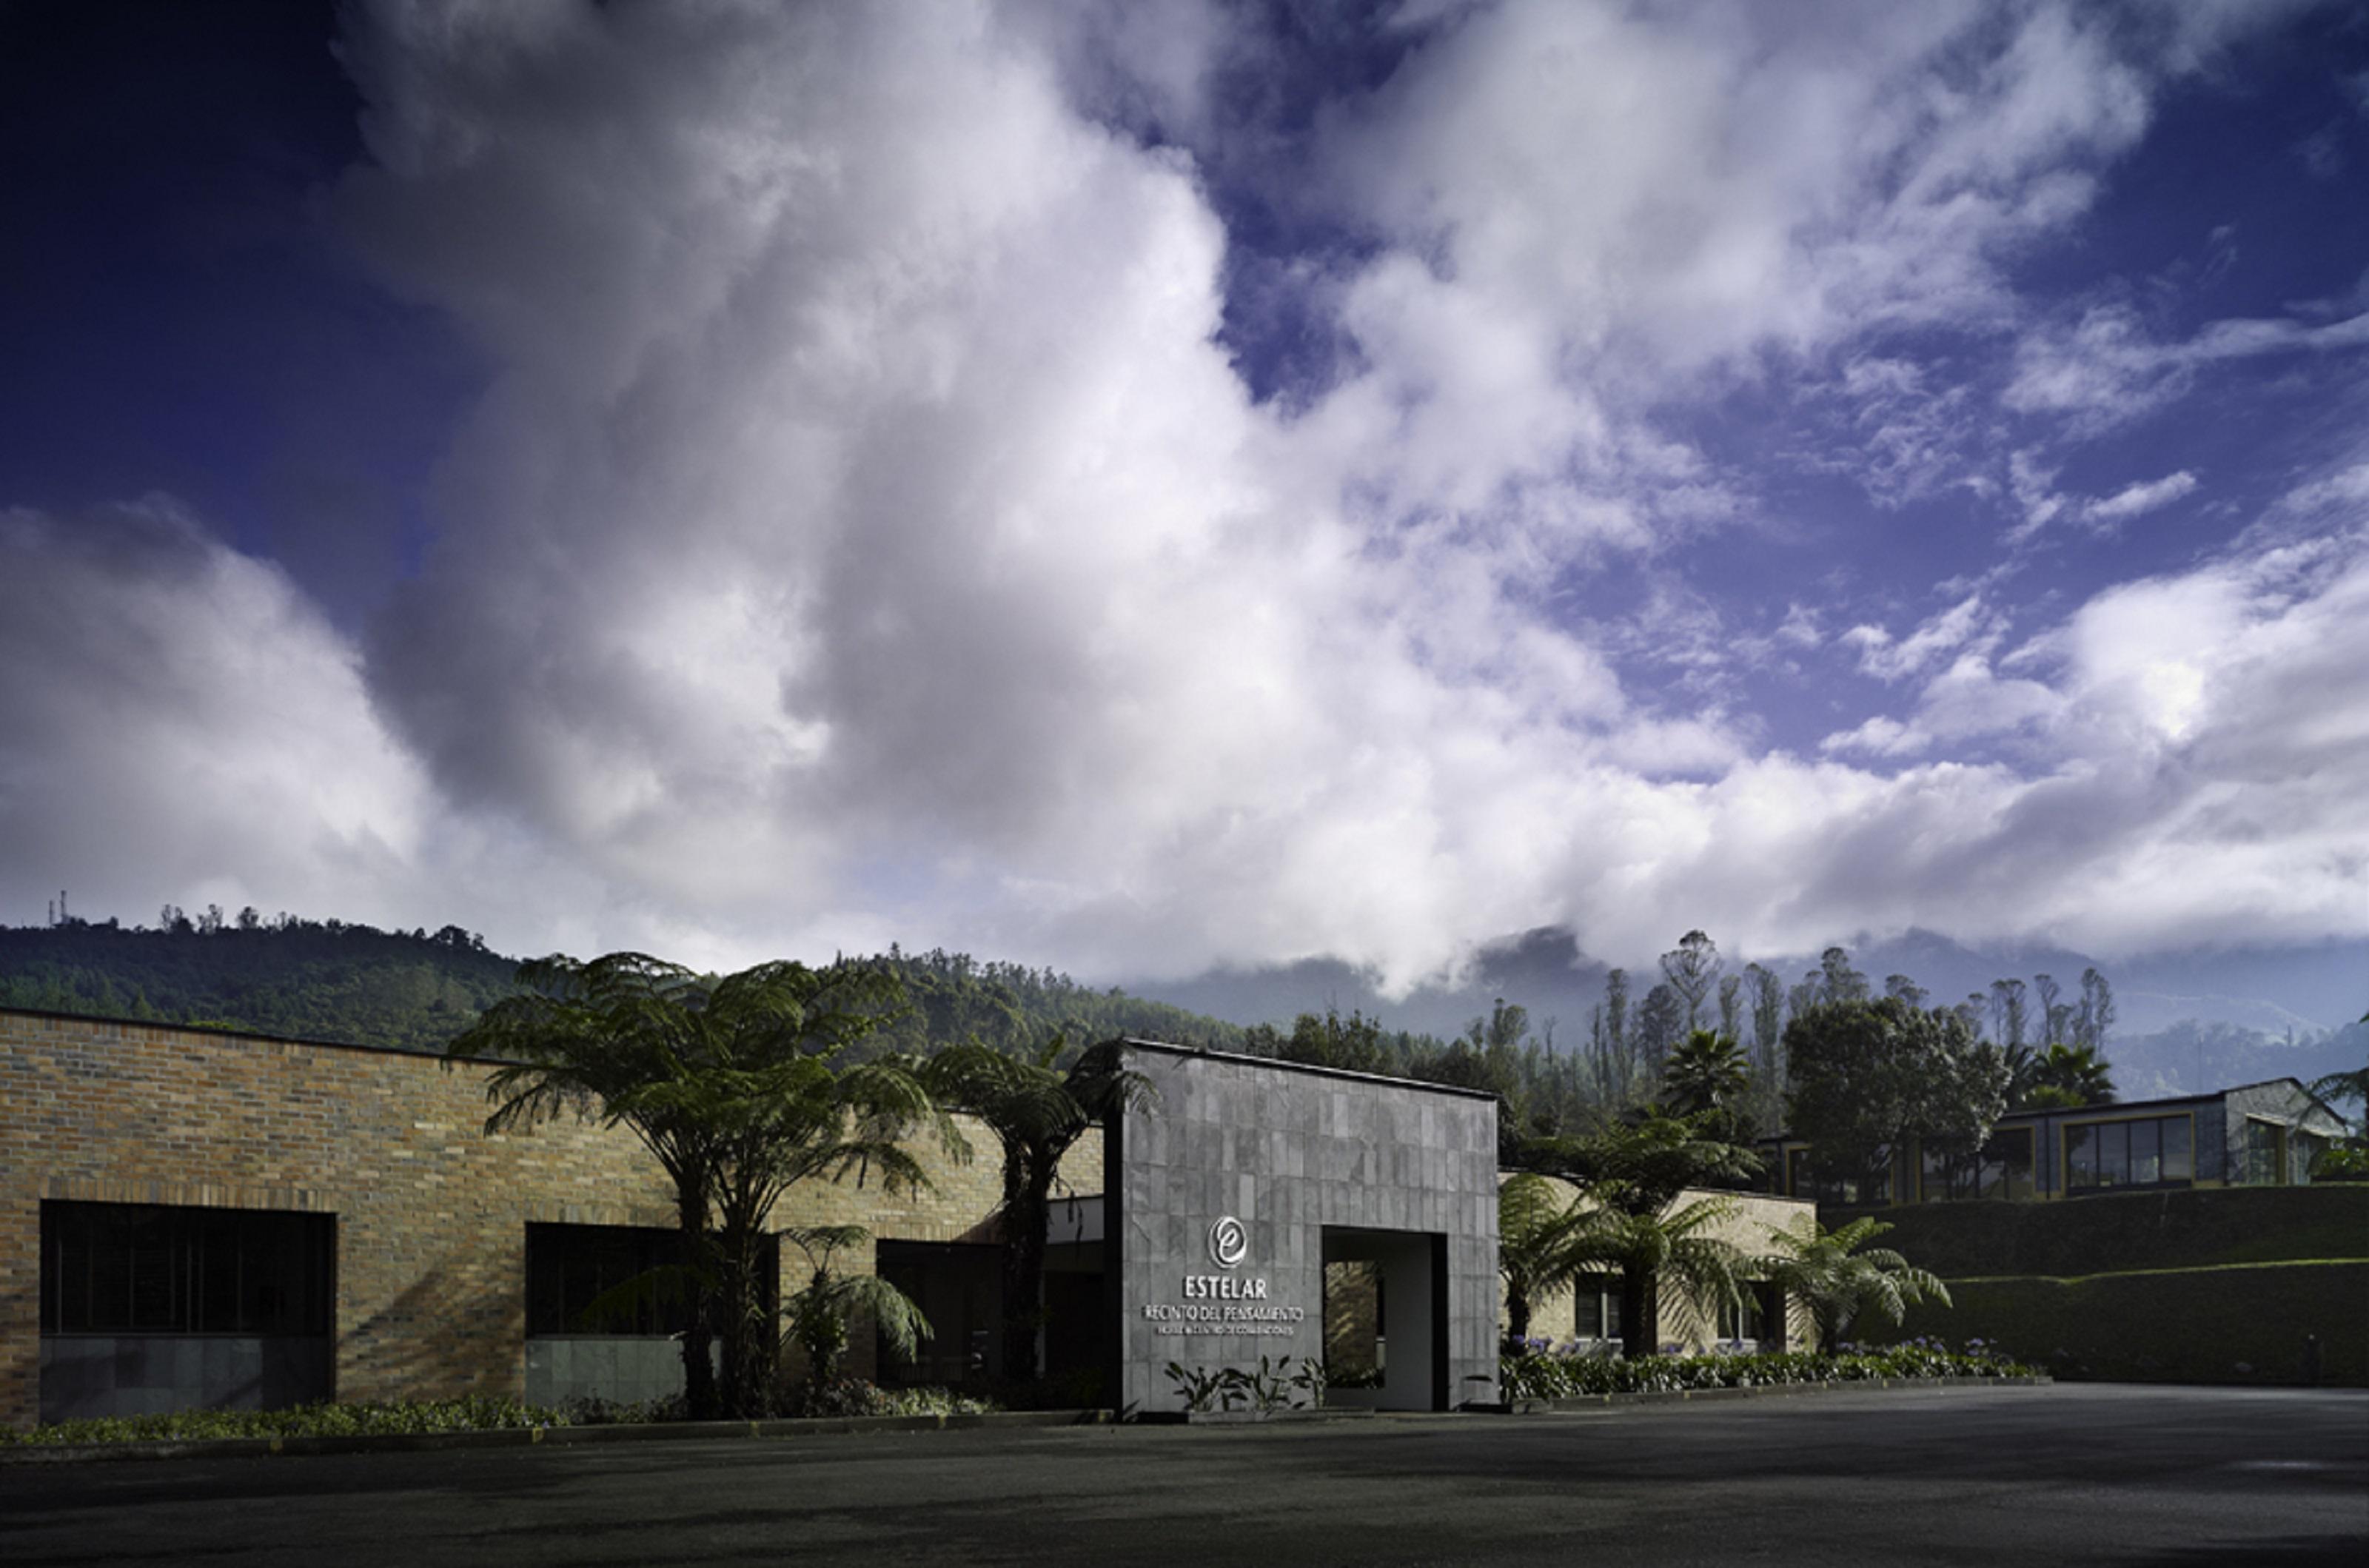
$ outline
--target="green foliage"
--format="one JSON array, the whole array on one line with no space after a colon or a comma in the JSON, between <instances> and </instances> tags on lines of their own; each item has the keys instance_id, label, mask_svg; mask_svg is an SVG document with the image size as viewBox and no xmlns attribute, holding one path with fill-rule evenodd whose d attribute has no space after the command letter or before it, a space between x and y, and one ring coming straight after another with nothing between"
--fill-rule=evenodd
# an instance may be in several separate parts
<instances>
[{"instance_id":1,"label":"green foliage","mask_svg":"<svg viewBox=\"0 0 2369 1568\"><path fill-rule=\"evenodd\" d=\"M1322 1365L1312 1358L1304 1358L1295 1369L1291 1362L1262 1356L1256 1367L1189 1368L1172 1360L1164 1370L1188 1414L1249 1409L1268 1414L1284 1409L1321 1408L1327 1385Z\"/></svg>"},{"instance_id":2,"label":"green foliage","mask_svg":"<svg viewBox=\"0 0 2369 1568\"><path fill-rule=\"evenodd\" d=\"M1755 1131L1745 1106L1752 1084L1750 1061L1734 1037L1698 1028L1674 1049L1665 1066L1662 1087L1662 1106L1672 1116L1701 1117L1704 1129L1721 1141L1748 1146Z\"/></svg>"},{"instance_id":3,"label":"green foliage","mask_svg":"<svg viewBox=\"0 0 2369 1568\"><path fill-rule=\"evenodd\" d=\"M1723 1139L1706 1117L1665 1115L1656 1112L1631 1120L1607 1121L1574 1144L1572 1173L1598 1201L1636 1215L1657 1215L1685 1188L1736 1185L1749 1181L1760 1172L1760 1160L1752 1150Z\"/></svg>"},{"instance_id":4,"label":"green foliage","mask_svg":"<svg viewBox=\"0 0 2369 1568\"><path fill-rule=\"evenodd\" d=\"M2073 1108L2113 1103L2116 1093L2109 1063L2102 1059L2095 1046L2056 1042L2032 1059L2015 1109Z\"/></svg>"},{"instance_id":5,"label":"green foliage","mask_svg":"<svg viewBox=\"0 0 2369 1568\"><path fill-rule=\"evenodd\" d=\"M1096 990L1050 968L1039 969L939 950L915 955L894 945L870 964L900 982L910 1010L885 1025L876 1044L879 1048L918 1054L952 1043L975 1040L988 1047L1025 1055L1055 1033L1075 1042L1136 1037L1227 1050L1245 1049L1245 1031L1239 1026L1161 1002L1132 997L1115 988Z\"/></svg>"},{"instance_id":6,"label":"green foliage","mask_svg":"<svg viewBox=\"0 0 2369 1568\"><path fill-rule=\"evenodd\" d=\"M1005 1243L1002 1261L1003 1377L1019 1383L1036 1378L1048 1205L1064 1156L1083 1134L1119 1109L1150 1105L1154 1094L1149 1079L1126 1066L1121 1052L1110 1042L1089 1049L1063 1066L1069 1046L1058 1031L1029 1057L972 1043L944 1051L927 1063L926 1081L942 1099L968 1110L987 1125L1002 1151L1001 1222Z\"/></svg>"},{"instance_id":7,"label":"green foliage","mask_svg":"<svg viewBox=\"0 0 2369 1568\"><path fill-rule=\"evenodd\" d=\"M1164 1369L1188 1413L1204 1413L1221 1409L1235 1409L1242 1399L1239 1369L1227 1368L1189 1368L1172 1360Z\"/></svg>"},{"instance_id":8,"label":"green foliage","mask_svg":"<svg viewBox=\"0 0 2369 1568\"><path fill-rule=\"evenodd\" d=\"M1621 1276L1624 1337L1633 1355L1650 1354L1657 1333L1657 1294L1665 1283L1708 1304L1735 1301L1742 1290L1745 1258L1731 1243L1705 1232L1734 1211L1732 1201L1715 1198L1674 1205L1682 1189L1743 1179L1759 1167L1756 1155L1705 1132L1706 1118L1652 1114L1633 1121L1611 1121L1562 1147L1579 1193L1567 1207L1557 1208L1551 1185L1528 1172L1511 1176L1500 1188L1500 1270L1506 1282L1510 1334L1522 1338L1533 1306L1556 1295L1582 1273L1613 1272Z\"/></svg>"},{"instance_id":9,"label":"green foliage","mask_svg":"<svg viewBox=\"0 0 2369 1568\"><path fill-rule=\"evenodd\" d=\"M1885 1211L1891 1243L1951 1283L1978 1276L2067 1276L2112 1270L2149 1270L2316 1258L2369 1258L2369 1187L2349 1185L2213 1188L2107 1194L2053 1203L1994 1201L1910 1206Z\"/></svg>"},{"instance_id":10,"label":"green foliage","mask_svg":"<svg viewBox=\"0 0 2369 1568\"><path fill-rule=\"evenodd\" d=\"M1950 1010L1921 1011L1897 998L1820 1002L1797 1014L1785 1031L1791 1130L1810 1144L1821 1175L1875 1185L1894 1150L1913 1135L1935 1150L1967 1157L1980 1147L2004 1110L2010 1067L1998 1047L1979 1041L1963 1014Z\"/></svg>"},{"instance_id":11,"label":"green foliage","mask_svg":"<svg viewBox=\"0 0 2369 1568\"><path fill-rule=\"evenodd\" d=\"M495 1001L514 990L515 961L489 952L476 937L453 926L437 933L385 932L365 925L282 917L246 929L227 921L212 929L146 930L78 921L41 928L0 928L0 1006L147 1021L207 1024L275 1036L435 1051Z\"/></svg>"},{"instance_id":12,"label":"green foliage","mask_svg":"<svg viewBox=\"0 0 2369 1568\"><path fill-rule=\"evenodd\" d=\"M680 1397L637 1402L578 1399L554 1408L483 1395L441 1401L319 1404L264 1411L204 1409L160 1414L75 1420L36 1426L26 1432L0 1425L0 1446L42 1447L235 1438L409 1436L498 1430L675 1422L686 1419L687 1408ZM932 1388L882 1390L854 1379L842 1379L829 1390L813 1414L912 1416L986 1413L999 1408L991 1402Z\"/></svg>"},{"instance_id":13,"label":"green foliage","mask_svg":"<svg viewBox=\"0 0 2369 1568\"><path fill-rule=\"evenodd\" d=\"M279 915L246 925L221 916L188 921L170 910L159 930L75 921L44 927L0 928L0 1006L185 1024L202 1024L264 1035L440 1052L488 1006L518 990L518 960L489 951L479 937L460 928L386 932L363 924ZM1233 1024L1110 990L1095 990L1058 973L939 952L914 956L896 948L872 964L904 983L912 1011L887 1023L874 1048L920 1055L937 1044L976 1038L1002 1048L1021 1048L1058 1029L1087 1041L1130 1036L1228 1049L1244 1048L1244 1031Z\"/></svg>"},{"instance_id":14,"label":"green foliage","mask_svg":"<svg viewBox=\"0 0 2369 1568\"><path fill-rule=\"evenodd\" d=\"M37 1426L24 1433L0 1426L0 1447L14 1444L42 1446L249 1437L412 1435L571 1425L567 1412L486 1395L446 1401L320 1404L266 1411L194 1410L161 1414L76 1420Z\"/></svg>"},{"instance_id":15,"label":"green foliage","mask_svg":"<svg viewBox=\"0 0 2369 1568\"><path fill-rule=\"evenodd\" d=\"M2313 1159L2309 1178L2315 1183L2369 1183L2369 1148L2358 1145L2339 1145L2323 1150Z\"/></svg>"},{"instance_id":16,"label":"green foliage","mask_svg":"<svg viewBox=\"0 0 2369 1568\"><path fill-rule=\"evenodd\" d=\"M1382 1032L1378 1022L1354 1010L1345 1020L1333 1008L1322 1017L1308 1012L1297 1016L1291 1036L1281 1043L1275 1053L1279 1060L1379 1074L1390 1065L1382 1045Z\"/></svg>"},{"instance_id":17,"label":"green foliage","mask_svg":"<svg viewBox=\"0 0 2369 1568\"><path fill-rule=\"evenodd\" d=\"M2110 1380L2289 1385L2304 1380L2306 1336L2318 1340L2320 1379L2334 1386L2369 1386L2369 1261L2346 1258L2061 1277L2035 1276L1953 1280L1952 1331L1978 1333L2008 1352L2063 1378ZM1902 1333L1928 1332L1928 1311L1916 1308Z\"/></svg>"},{"instance_id":18,"label":"green foliage","mask_svg":"<svg viewBox=\"0 0 2369 1568\"><path fill-rule=\"evenodd\" d=\"M871 1231L859 1225L784 1227L778 1234L800 1249L809 1264L809 1279L783 1307L790 1338L805 1353L807 1368L805 1402L812 1405L838 1378L839 1364L850 1342L852 1322L860 1318L871 1322L900 1357L913 1359L921 1340L933 1336L932 1328L919 1308L891 1282L872 1274L842 1274L833 1266L839 1251L870 1242Z\"/></svg>"},{"instance_id":19,"label":"green foliage","mask_svg":"<svg viewBox=\"0 0 2369 1568\"><path fill-rule=\"evenodd\" d=\"M2309 1092L2338 1108L2347 1104L2358 1104L2369 1111L2369 1065L2359 1069L2331 1072L2316 1080L2308 1085ZM2364 1018L2361 1023L2369 1024L2369 1018Z\"/></svg>"},{"instance_id":20,"label":"green foliage","mask_svg":"<svg viewBox=\"0 0 2369 1568\"><path fill-rule=\"evenodd\" d=\"M762 1415L781 1346L766 1304L767 1226L777 1200L801 1180L876 1176L891 1190L921 1185L923 1173L901 1140L917 1128L929 1127L952 1151L967 1154L948 1116L932 1098L919 1060L858 1050L900 1008L901 991L894 979L853 964L818 971L795 963L771 963L715 980L643 955L622 953L586 962L557 956L521 967L527 991L497 1003L450 1048L501 1063L487 1080L489 1133L570 1115L631 1129L673 1181L693 1287L690 1328L682 1334L686 1397L695 1417ZM720 1378L710 1371L710 1338L721 1344Z\"/></svg>"},{"instance_id":21,"label":"green foliage","mask_svg":"<svg viewBox=\"0 0 2369 1568\"><path fill-rule=\"evenodd\" d=\"M1945 1308L1951 1301L1948 1289L1938 1277L1889 1249L1860 1249L1893 1228L1871 1219L1860 1219L1830 1231L1814 1217L1805 1215L1790 1227L1769 1230L1774 1251L1757 1262L1755 1273L1808 1309L1817 1328L1819 1350L1831 1353L1843 1342L1861 1314L1873 1313L1896 1328L1907 1306L1930 1299Z\"/></svg>"},{"instance_id":22,"label":"green foliage","mask_svg":"<svg viewBox=\"0 0 2369 1568\"><path fill-rule=\"evenodd\" d=\"M860 1379L839 1378L823 1384L805 1386L789 1413L797 1417L827 1417L830 1418L978 1414L1001 1408L995 1402L939 1388L884 1389Z\"/></svg>"},{"instance_id":23,"label":"green foliage","mask_svg":"<svg viewBox=\"0 0 2369 1568\"><path fill-rule=\"evenodd\" d=\"M1617 1357L1593 1354L1575 1346L1555 1351L1537 1342L1500 1358L1500 1388L1506 1400L1545 1399L1752 1387L1843 1383L1900 1378L1997 1378L2032 1376L2036 1370L1974 1340L1957 1352L1935 1339L1837 1356L1794 1352L1678 1356Z\"/></svg>"},{"instance_id":24,"label":"green foliage","mask_svg":"<svg viewBox=\"0 0 2369 1568\"><path fill-rule=\"evenodd\" d=\"M1506 1178L1499 1186L1499 1269L1503 1281L1510 1336L1518 1340L1528 1335L1529 1321L1536 1309L1569 1289L1579 1271L1580 1262L1572 1246L1573 1239L1586 1224L1585 1205L1558 1203L1554 1185L1536 1173L1518 1173Z\"/></svg>"}]
</instances>

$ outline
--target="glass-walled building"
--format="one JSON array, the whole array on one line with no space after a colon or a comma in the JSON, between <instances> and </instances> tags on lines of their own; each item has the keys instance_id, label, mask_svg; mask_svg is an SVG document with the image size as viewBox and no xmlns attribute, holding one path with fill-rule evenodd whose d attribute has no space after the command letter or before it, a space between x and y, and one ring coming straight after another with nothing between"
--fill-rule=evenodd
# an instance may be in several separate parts
<instances>
[{"instance_id":1,"label":"glass-walled building","mask_svg":"<svg viewBox=\"0 0 2369 1568\"><path fill-rule=\"evenodd\" d=\"M1825 1178L1815 1167L1813 1150L1798 1139L1771 1139L1762 1145L1787 1194L1847 1207L1954 1201L2048 1199L2139 1190L2296 1185L2309 1181L2312 1160L2348 1131L2343 1118L2291 1077L2188 1097L2013 1113L2000 1119L1990 1139L1972 1160L1910 1144L1872 1181Z\"/></svg>"}]
</instances>

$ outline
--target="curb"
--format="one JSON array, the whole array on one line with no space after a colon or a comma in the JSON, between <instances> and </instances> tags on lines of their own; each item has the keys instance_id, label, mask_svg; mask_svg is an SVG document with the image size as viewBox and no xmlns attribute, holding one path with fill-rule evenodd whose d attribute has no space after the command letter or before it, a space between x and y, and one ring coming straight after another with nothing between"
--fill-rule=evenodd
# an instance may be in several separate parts
<instances>
[{"instance_id":1,"label":"curb","mask_svg":"<svg viewBox=\"0 0 2369 1568\"><path fill-rule=\"evenodd\" d=\"M91 1462L116 1460L249 1458L437 1451L669 1440L712 1440L888 1434L976 1428L1025 1428L1108 1425L1115 1417L1106 1409L951 1414L515 1427L445 1433L267 1436L69 1445L15 1444L0 1448L0 1465Z\"/></svg>"},{"instance_id":2,"label":"curb","mask_svg":"<svg viewBox=\"0 0 2369 1568\"><path fill-rule=\"evenodd\" d=\"M1874 1391L1904 1391L2053 1386L2056 1379L2045 1374L2012 1377L1881 1378L1813 1382L1771 1383L1737 1387L1625 1392L1518 1400L1494 1406L1473 1406L1469 1408L1514 1414L1558 1413L1628 1406Z\"/></svg>"},{"instance_id":3,"label":"curb","mask_svg":"<svg viewBox=\"0 0 2369 1568\"><path fill-rule=\"evenodd\" d=\"M1229 1425L1299 1424L1374 1418L1380 1413L1373 1407L1335 1406L1313 1408L1294 1408L1265 1412L1240 1409L1226 1411L1168 1411L1138 1413L1133 1423L1149 1425Z\"/></svg>"}]
</instances>

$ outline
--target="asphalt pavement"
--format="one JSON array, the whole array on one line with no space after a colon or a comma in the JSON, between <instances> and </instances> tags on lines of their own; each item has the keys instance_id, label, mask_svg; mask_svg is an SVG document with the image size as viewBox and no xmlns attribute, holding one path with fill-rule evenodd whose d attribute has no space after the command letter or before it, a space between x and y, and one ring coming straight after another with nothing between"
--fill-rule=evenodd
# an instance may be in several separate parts
<instances>
[{"instance_id":1,"label":"asphalt pavement","mask_svg":"<svg viewBox=\"0 0 2369 1568\"><path fill-rule=\"evenodd\" d=\"M2369 1564L2369 1393L2060 1385L2038 1388L1856 1393L1525 1416L1434 1416L1273 1426L1064 1428L521 1448L435 1453L0 1467L0 1563L322 1565L723 1563L1739 1563Z\"/></svg>"}]
</instances>

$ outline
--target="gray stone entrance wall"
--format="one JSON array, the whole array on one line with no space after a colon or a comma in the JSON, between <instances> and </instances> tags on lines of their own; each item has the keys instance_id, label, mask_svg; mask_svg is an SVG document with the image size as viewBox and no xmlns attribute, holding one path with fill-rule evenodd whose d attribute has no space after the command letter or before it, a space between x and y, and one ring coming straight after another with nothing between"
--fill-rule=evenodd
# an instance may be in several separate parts
<instances>
[{"instance_id":1,"label":"gray stone entrance wall","mask_svg":"<svg viewBox=\"0 0 2369 1568\"><path fill-rule=\"evenodd\" d=\"M1128 1061L1155 1085L1158 1102L1123 1116L1106 1137L1107 1287L1117 1321L1112 1392L1122 1411L1163 1412L1183 1407L1164 1368L1255 1367L1262 1356L1292 1363L1323 1356L1322 1288L1326 1228L1436 1237L1444 1360L1432 1379L1435 1408L1496 1397L1496 1105L1493 1097L1473 1092L1130 1040ZM1219 1226L1236 1220L1240 1238Z\"/></svg>"}]
</instances>

